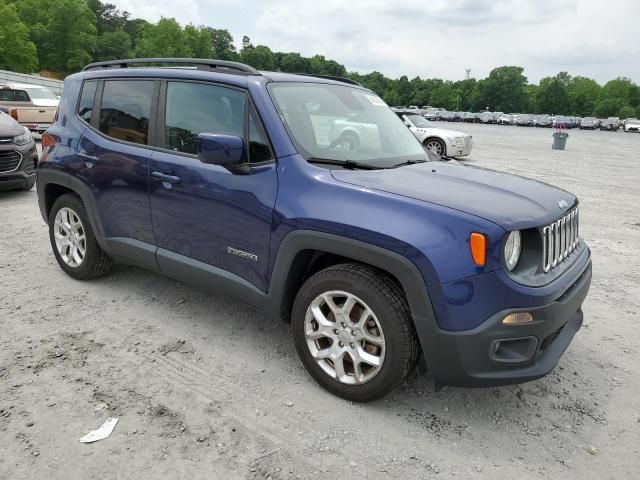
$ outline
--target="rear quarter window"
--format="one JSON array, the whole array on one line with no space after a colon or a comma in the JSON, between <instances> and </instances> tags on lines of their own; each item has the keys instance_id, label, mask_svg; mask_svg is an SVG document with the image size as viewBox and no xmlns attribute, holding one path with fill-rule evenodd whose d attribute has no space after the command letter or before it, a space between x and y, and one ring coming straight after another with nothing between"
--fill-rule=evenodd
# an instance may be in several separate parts
<instances>
[{"instance_id":1,"label":"rear quarter window","mask_svg":"<svg viewBox=\"0 0 640 480\"><path fill-rule=\"evenodd\" d=\"M97 87L97 81L88 81L83 84L82 91L78 105L77 113L85 122L90 123L91 121L94 99Z\"/></svg>"},{"instance_id":2,"label":"rear quarter window","mask_svg":"<svg viewBox=\"0 0 640 480\"><path fill-rule=\"evenodd\" d=\"M115 139L144 145L148 145L149 122L154 86L154 82L145 80L109 80L104 83L100 112L99 130L106 135Z\"/></svg>"},{"instance_id":3,"label":"rear quarter window","mask_svg":"<svg viewBox=\"0 0 640 480\"><path fill-rule=\"evenodd\" d=\"M26 91L22 90L4 89L0 89L0 101L23 102L30 102L30 99Z\"/></svg>"}]
</instances>

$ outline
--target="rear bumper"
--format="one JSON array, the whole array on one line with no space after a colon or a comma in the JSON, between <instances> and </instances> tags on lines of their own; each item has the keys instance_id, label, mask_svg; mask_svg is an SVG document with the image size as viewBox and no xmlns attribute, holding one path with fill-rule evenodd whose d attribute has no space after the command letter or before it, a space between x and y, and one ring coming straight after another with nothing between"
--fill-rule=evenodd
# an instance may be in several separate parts
<instances>
[{"instance_id":1,"label":"rear bumper","mask_svg":"<svg viewBox=\"0 0 640 480\"><path fill-rule=\"evenodd\" d=\"M465 331L450 331L440 330L431 344L433 350L426 356L435 382L446 385L473 387L502 385L525 382L542 377L553 369L581 326L583 319L582 304L587 295L591 281L592 271L590 262L586 269L563 295L553 302L532 308L505 310L497 313L474 329ZM535 321L520 325L502 325L502 319L511 312L530 311Z\"/></svg>"}]
</instances>

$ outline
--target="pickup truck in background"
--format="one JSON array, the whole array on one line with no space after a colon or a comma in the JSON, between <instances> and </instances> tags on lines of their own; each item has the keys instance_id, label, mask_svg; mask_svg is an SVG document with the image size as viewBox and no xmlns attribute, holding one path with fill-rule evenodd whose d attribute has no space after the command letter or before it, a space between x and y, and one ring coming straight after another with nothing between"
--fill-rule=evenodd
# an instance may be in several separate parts
<instances>
[{"instance_id":1,"label":"pickup truck in background","mask_svg":"<svg viewBox=\"0 0 640 480\"><path fill-rule=\"evenodd\" d=\"M5 107L12 118L25 127L32 131L43 133L52 123L58 106L59 100L57 96L44 86L18 83L0 83L0 106Z\"/></svg>"}]
</instances>

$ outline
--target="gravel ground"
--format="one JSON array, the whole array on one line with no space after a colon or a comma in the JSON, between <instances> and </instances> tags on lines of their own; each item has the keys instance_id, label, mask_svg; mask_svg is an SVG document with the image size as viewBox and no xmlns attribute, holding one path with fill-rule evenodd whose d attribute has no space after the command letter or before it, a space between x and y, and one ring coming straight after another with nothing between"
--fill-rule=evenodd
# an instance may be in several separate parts
<instances>
[{"instance_id":1,"label":"gravel ground","mask_svg":"<svg viewBox=\"0 0 640 480\"><path fill-rule=\"evenodd\" d=\"M346 402L321 390L304 371L296 356L288 324L270 323L245 306L132 267L117 266L108 277L87 283L76 282L60 271L50 250L47 231L38 211L36 193L0 193L0 356L0 478L24 479L149 478L225 479L230 478L400 478L404 479L447 478L637 478L640 467L640 331L640 212L640 134L571 131L567 151L551 151L551 131L511 127L441 124L474 134L474 154L464 162L503 170L547 181L576 193L581 198L581 233L593 250L594 274L591 292L585 304L585 324L555 370L544 379L517 386L486 389L447 388L435 393L428 374L415 374L402 388L381 402L363 405ZM110 438L93 444L79 444L79 438L111 416L120 420Z\"/></svg>"}]
</instances>

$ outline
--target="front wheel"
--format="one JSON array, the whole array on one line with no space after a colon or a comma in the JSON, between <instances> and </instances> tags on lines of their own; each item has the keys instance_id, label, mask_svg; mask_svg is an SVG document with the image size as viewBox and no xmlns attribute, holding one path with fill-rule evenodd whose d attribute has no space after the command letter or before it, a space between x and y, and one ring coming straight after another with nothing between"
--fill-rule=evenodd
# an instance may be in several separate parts
<instances>
[{"instance_id":1,"label":"front wheel","mask_svg":"<svg viewBox=\"0 0 640 480\"><path fill-rule=\"evenodd\" d=\"M101 248L97 242L89 221L84 205L78 197L72 194L64 194L56 200L49 214L49 225L50 241L57 261L61 268L74 279L84 280L101 276L108 272L112 265L113 261Z\"/></svg>"},{"instance_id":2,"label":"front wheel","mask_svg":"<svg viewBox=\"0 0 640 480\"><path fill-rule=\"evenodd\" d=\"M411 315L401 288L387 275L364 265L354 264L342 264L327 268L310 277L300 289L295 300L292 313L292 326L295 345L300 359L313 378L330 392L348 400L365 402L379 399L395 388L408 374L416 364L419 348Z\"/></svg>"},{"instance_id":3,"label":"front wheel","mask_svg":"<svg viewBox=\"0 0 640 480\"><path fill-rule=\"evenodd\" d=\"M430 138L425 141L424 146L440 157L446 155L446 147L443 141L437 138Z\"/></svg>"}]
</instances>

